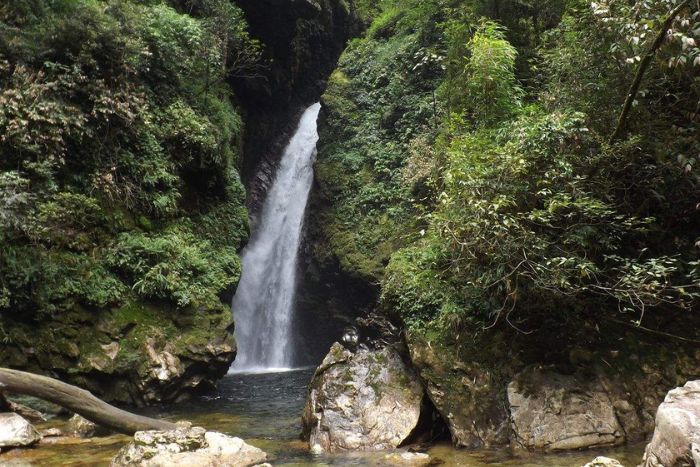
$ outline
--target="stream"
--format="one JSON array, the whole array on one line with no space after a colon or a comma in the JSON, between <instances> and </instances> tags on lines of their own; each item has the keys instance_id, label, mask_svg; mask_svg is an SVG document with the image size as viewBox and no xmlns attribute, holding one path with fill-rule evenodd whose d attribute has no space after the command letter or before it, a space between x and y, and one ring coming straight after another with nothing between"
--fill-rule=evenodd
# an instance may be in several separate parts
<instances>
[{"instance_id":1,"label":"stream","mask_svg":"<svg viewBox=\"0 0 700 467\"><path fill-rule=\"evenodd\" d=\"M230 374L221 381L218 392L189 402L157 409L146 409L142 413L174 420L187 420L210 429L241 437L251 444L261 448L269 454L273 465L303 467L338 466L386 466L385 453L362 453L316 456L309 453L306 443L300 441L301 418L307 387L314 370L308 368L284 373ZM526 458L512 458L506 450L479 451L471 452L456 449L447 443L435 445L428 451L433 459L433 465L471 467L504 467L508 466L537 467L579 467L600 454L616 458L629 467L637 465L641 459L644 445L545 456L537 455ZM16 449L0 456L0 467L107 466L118 450L132 438L115 434L108 437L83 440L71 439L69 444L43 444L31 449ZM38 427L60 426L66 422L54 420Z\"/></svg>"}]
</instances>

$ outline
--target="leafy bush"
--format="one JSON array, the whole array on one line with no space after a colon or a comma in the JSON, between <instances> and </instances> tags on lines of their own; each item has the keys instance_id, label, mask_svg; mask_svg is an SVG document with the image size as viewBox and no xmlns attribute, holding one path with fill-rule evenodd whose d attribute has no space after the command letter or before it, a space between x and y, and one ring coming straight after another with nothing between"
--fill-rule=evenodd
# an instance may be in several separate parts
<instances>
[{"instance_id":1,"label":"leafy bush","mask_svg":"<svg viewBox=\"0 0 700 467\"><path fill-rule=\"evenodd\" d=\"M122 0L17 0L0 6L0 235L0 311L28 319L36 313L61 313L79 305L94 309L115 306L135 298L171 301L179 306L219 307L218 295L238 280L239 268L235 252L248 235L244 195L236 169L242 129L241 118L229 97L231 93L224 77L259 66L260 45L249 37L241 9L224 0L203 0L182 13L176 1L133 2Z\"/></svg>"},{"instance_id":2,"label":"leafy bush","mask_svg":"<svg viewBox=\"0 0 700 467\"><path fill-rule=\"evenodd\" d=\"M656 242L665 221L661 218L640 217L638 207L618 195L628 190L628 171L641 175L645 163L631 159L624 149L611 150L586 126L583 114L547 113L529 109L515 121L496 128L480 130L455 139L450 146L438 208L430 214L430 229L424 241L393 256L388 270L383 295L385 306L401 314L408 324L472 322L476 317L485 325L503 318L532 330L555 315L585 313L589 307L618 309L643 315L645 309L662 306L690 308L700 296L700 267L686 252L657 247ZM654 180L657 191L664 189L662 179L636 180L643 192ZM682 196L676 200L679 208L688 201ZM606 166L605 173L595 173L602 164Z\"/></svg>"},{"instance_id":3,"label":"leafy bush","mask_svg":"<svg viewBox=\"0 0 700 467\"><path fill-rule=\"evenodd\" d=\"M240 273L240 264L234 248L222 249L213 248L209 242L199 240L188 231L172 230L156 236L134 233L123 233L117 239L117 243L106 260L109 266L126 275L133 290L142 297L149 299L164 299L175 303L181 307L216 307L220 305L218 293L237 283Z\"/></svg>"},{"instance_id":4,"label":"leafy bush","mask_svg":"<svg viewBox=\"0 0 700 467\"><path fill-rule=\"evenodd\" d=\"M633 107L629 137L612 145L608 142L640 59L676 1L647 2L633 6L612 2L482 2L393 0L381 3L366 37L350 43L324 97L328 119L322 133L318 170L325 205L320 221L329 240L329 249L347 271L363 271L371 280L381 278L383 308L415 329L436 328L450 336L507 322L521 331L556 328L575 335L587 324L612 319L641 323L648 314L692 309L700 299L696 215L698 129L695 120L699 82L688 65L695 55L696 5L685 6L672 26L672 38L664 43Z\"/></svg>"}]
</instances>

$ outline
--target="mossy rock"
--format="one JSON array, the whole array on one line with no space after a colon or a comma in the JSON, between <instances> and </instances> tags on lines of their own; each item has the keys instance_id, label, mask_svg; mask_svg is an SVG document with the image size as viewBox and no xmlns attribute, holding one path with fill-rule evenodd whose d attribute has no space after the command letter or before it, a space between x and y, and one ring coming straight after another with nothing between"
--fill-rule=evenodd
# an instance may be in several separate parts
<instances>
[{"instance_id":1,"label":"mossy rock","mask_svg":"<svg viewBox=\"0 0 700 467\"><path fill-rule=\"evenodd\" d=\"M0 344L0 365L59 376L66 381L86 388L105 400L138 405L146 405L181 400L205 389L212 388L227 371L235 356L235 341L228 329L231 325L231 312L224 306L212 309L194 310L132 301L119 308L95 312L88 321L82 312L67 314L33 326L6 320L3 324L12 339L13 344Z\"/></svg>"}]
</instances>

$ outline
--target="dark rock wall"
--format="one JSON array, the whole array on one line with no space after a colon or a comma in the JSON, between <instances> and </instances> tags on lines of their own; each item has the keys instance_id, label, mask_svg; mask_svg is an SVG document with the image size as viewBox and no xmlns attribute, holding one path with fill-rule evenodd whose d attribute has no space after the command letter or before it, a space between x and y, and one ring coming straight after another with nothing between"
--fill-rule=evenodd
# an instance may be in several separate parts
<instances>
[{"instance_id":1,"label":"dark rock wall","mask_svg":"<svg viewBox=\"0 0 700 467\"><path fill-rule=\"evenodd\" d=\"M245 112L246 130L244 157L241 163L241 172L248 188L248 199L253 219L273 178L279 157L305 107L319 100L327 79L335 67L349 37L356 34L358 28L352 4L342 0L237 0L236 2L245 12L252 34L265 45L265 56L268 66L259 78L233 80L233 86Z\"/></svg>"}]
</instances>

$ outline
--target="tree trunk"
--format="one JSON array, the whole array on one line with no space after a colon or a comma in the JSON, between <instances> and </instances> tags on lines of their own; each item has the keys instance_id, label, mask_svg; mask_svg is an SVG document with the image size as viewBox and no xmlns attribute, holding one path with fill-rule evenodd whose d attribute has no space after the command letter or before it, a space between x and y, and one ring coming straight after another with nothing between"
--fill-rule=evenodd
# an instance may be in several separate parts
<instances>
[{"instance_id":1,"label":"tree trunk","mask_svg":"<svg viewBox=\"0 0 700 467\"><path fill-rule=\"evenodd\" d=\"M99 399L87 391L51 378L4 368L0 368L0 388L3 392L28 395L54 403L82 416L92 422L117 432L132 435L137 431L154 430L159 430L163 431L175 429L177 425L167 421L154 419L133 414L117 408Z\"/></svg>"},{"instance_id":2,"label":"tree trunk","mask_svg":"<svg viewBox=\"0 0 700 467\"><path fill-rule=\"evenodd\" d=\"M609 140L609 144L613 144L618 139L622 136L626 128L627 121L634 102L638 93L644 75L657 51L663 43L667 33L677 15L689 4L689 0L685 0L674 9L671 12L663 24L656 38L642 60L637 72L628 92L622 111L619 117L617 125Z\"/></svg>"}]
</instances>

